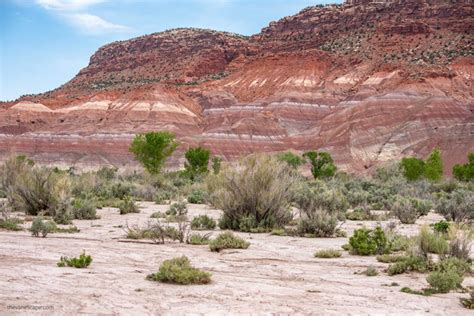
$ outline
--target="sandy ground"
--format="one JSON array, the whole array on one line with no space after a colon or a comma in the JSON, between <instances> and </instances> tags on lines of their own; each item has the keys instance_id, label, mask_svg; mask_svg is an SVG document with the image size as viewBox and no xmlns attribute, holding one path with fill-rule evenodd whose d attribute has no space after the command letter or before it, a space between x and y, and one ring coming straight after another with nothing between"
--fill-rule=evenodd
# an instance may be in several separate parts
<instances>
[{"instance_id":1,"label":"sandy ground","mask_svg":"<svg viewBox=\"0 0 474 316\"><path fill-rule=\"evenodd\" d=\"M399 288L406 286L419 289L427 285L424 274L407 274L390 277L383 271L388 265L376 261L375 257L351 256L346 251L340 259L314 259L313 254L317 249L338 248L347 242L347 238L300 238L272 236L268 234L239 234L252 243L247 250L228 250L217 253L210 252L207 246L195 246L177 243L157 244L129 242L124 239L125 233L120 225L144 224L152 212L159 210L164 211L167 207L144 202L140 214L119 215L117 209L107 208L98 211L102 219L91 221L74 221L81 232L74 234L52 234L45 238L33 238L28 231L16 232L0 231L0 315L29 314L60 315L91 314L111 315L116 314L136 315L147 314L232 314L395 315L466 315L474 314L460 305L459 298L468 295L460 293L439 294L428 297L402 293ZM157 271L161 261L181 255L187 255L196 267L212 272L212 284L185 286L158 283L145 280L145 275ZM88 269L58 268L56 264L61 255L78 256L83 249L94 258ZM204 213L218 219L220 212L201 205L190 205L190 217ZM356 274L371 264L380 271L378 276L372 277ZM342 226L349 236L354 229L365 223L349 221ZM415 234L418 229L417 225L398 226L404 234ZM427 223L439 220L433 213L419 221ZM474 277L465 278L464 285L474 285ZM376 222L365 222L366 226L375 226ZM395 281L400 286L388 286Z\"/></svg>"}]
</instances>

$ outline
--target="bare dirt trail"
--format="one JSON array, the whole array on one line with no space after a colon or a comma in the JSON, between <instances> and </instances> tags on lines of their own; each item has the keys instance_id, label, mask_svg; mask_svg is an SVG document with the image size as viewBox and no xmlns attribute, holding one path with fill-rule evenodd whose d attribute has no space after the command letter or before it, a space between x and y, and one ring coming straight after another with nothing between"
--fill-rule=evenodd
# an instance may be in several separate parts
<instances>
[{"instance_id":1,"label":"bare dirt trail","mask_svg":"<svg viewBox=\"0 0 474 316\"><path fill-rule=\"evenodd\" d=\"M390 277L382 271L387 265L376 261L375 257L351 256L346 251L340 259L314 259L313 254L317 249L338 248L347 242L347 238L301 238L273 236L266 234L239 234L252 243L247 250L228 250L217 253L210 252L207 246L195 246L176 243L161 245L146 243L122 242L126 232L120 226L144 224L152 212L168 208L150 203L142 203L142 211L138 214L119 215L116 209L106 208L98 211L102 219L91 221L74 221L81 232L74 234L52 234L45 238L32 238L28 231L16 232L0 231L0 315L29 314L60 315L71 314L133 315L150 314L245 314L386 315L466 315L470 312L459 304L459 297L468 295L459 293L439 294L429 297L400 293L400 287L407 286L418 289L427 286L424 274L407 274ZM158 283L145 280L145 275L157 271L161 261L181 255L189 256L194 266L212 272L212 284L185 286ZM56 264L61 255L78 256L83 249L94 258L88 269L58 268ZM220 212L201 205L190 205L190 217L206 213L218 219ZM380 271L378 276L370 277L356 273L366 269L371 264ZM402 233L412 234L417 231L417 225L400 226ZM342 227L349 233L362 222L346 222ZM465 278L464 285L474 285L474 277ZM421 221L429 222L436 219L428 217ZM388 286L395 281L400 286ZM373 226L376 222L366 222Z\"/></svg>"}]
</instances>

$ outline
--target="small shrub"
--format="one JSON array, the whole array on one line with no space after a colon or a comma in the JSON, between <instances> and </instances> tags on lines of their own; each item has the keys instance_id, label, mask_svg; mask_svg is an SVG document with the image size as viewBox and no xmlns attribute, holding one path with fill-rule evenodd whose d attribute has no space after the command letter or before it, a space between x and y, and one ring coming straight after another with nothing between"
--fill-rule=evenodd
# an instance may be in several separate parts
<instances>
[{"instance_id":1,"label":"small shrub","mask_svg":"<svg viewBox=\"0 0 474 316\"><path fill-rule=\"evenodd\" d=\"M13 218L9 217L9 218L0 219L0 229L3 229L13 231L20 231L24 229L19 225L23 223L23 222L21 219L17 218Z\"/></svg>"},{"instance_id":2,"label":"small shrub","mask_svg":"<svg viewBox=\"0 0 474 316\"><path fill-rule=\"evenodd\" d=\"M449 256L455 257L466 260L470 260L470 252L473 239L473 232L470 227L465 228L461 225L457 224L455 225L451 225L448 231L448 237L450 241L449 246Z\"/></svg>"},{"instance_id":3,"label":"small shrub","mask_svg":"<svg viewBox=\"0 0 474 316\"><path fill-rule=\"evenodd\" d=\"M301 165L304 163L304 159L300 156L291 152L285 152L277 154L277 159L283 162L285 162L290 166L295 169L296 169Z\"/></svg>"},{"instance_id":4,"label":"small shrub","mask_svg":"<svg viewBox=\"0 0 474 316\"><path fill-rule=\"evenodd\" d=\"M435 271L430 273L427 278L427 281L434 290L439 293L447 293L451 290L456 289L460 287L463 280L463 277L457 273L453 270L448 270L446 271Z\"/></svg>"},{"instance_id":5,"label":"small shrub","mask_svg":"<svg viewBox=\"0 0 474 316\"><path fill-rule=\"evenodd\" d=\"M172 193L168 191L161 190L157 192L154 197L154 202L157 204L165 204L171 199L173 195Z\"/></svg>"},{"instance_id":6,"label":"small shrub","mask_svg":"<svg viewBox=\"0 0 474 316\"><path fill-rule=\"evenodd\" d=\"M129 213L138 213L141 211L135 202L134 199L129 196L125 196L123 200L121 202L119 206L119 209L120 215L128 214Z\"/></svg>"},{"instance_id":7,"label":"small shrub","mask_svg":"<svg viewBox=\"0 0 474 316\"><path fill-rule=\"evenodd\" d=\"M332 215L324 211L320 211L313 214L311 218L303 218L299 221L297 231L300 236L323 237L331 237L335 235L337 226L337 215Z\"/></svg>"},{"instance_id":8,"label":"small shrub","mask_svg":"<svg viewBox=\"0 0 474 316\"><path fill-rule=\"evenodd\" d=\"M474 195L471 191L462 189L457 189L449 193L442 193L437 202L436 207L436 211L440 213L446 220L451 221L460 222L474 219Z\"/></svg>"},{"instance_id":9,"label":"small shrub","mask_svg":"<svg viewBox=\"0 0 474 316\"><path fill-rule=\"evenodd\" d=\"M303 155L303 157L307 158L311 165L311 171L315 179L320 178L326 178L334 176L337 169L330 154L326 152L307 151Z\"/></svg>"},{"instance_id":10,"label":"small shrub","mask_svg":"<svg viewBox=\"0 0 474 316\"><path fill-rule=\"evenodd\" d=\"M73 205L73 215L75 219L82 220L91 220L98 219L101 218L97 215L96 210L96 206L95 202L91 199L82 199L78 198L74 200Z\"/></svg>"},{"instance_id":11,"label":"small shrub","mask_svg":"<svg viewBox=\"0 0 474 316\"><path fill-rule=\"evenodd\" d=\"M341 257L342 253L338 250L332 249L322 249L324 250L320 250L315 253L314 256L318 258L336 258Z\"/></svg>"},{"instance_id":12,"label":"small shrub","mask_svg":"<svg viewBox=\"0 0 474 316\"><path fill-rule=\"evenodd\" d=\"M442 235L436 233L432 233L428 226L423 226L420 231L418 238L418 244L421 251L424 255L426 257L428 253L434 253L442 255L448 253L449 246L447 242Z\"/></svg>"},{"instance_id":13,"label":"small shrub","mask_svg":"<svg viewBox=\"0 0 474 316\"><path fill-rule=\"evenodd\" d=\"M443 233L441 234L447 233L450 225L449 222L445 221L446 220L442 220L434 224L434 230L439 233Z\"/></svg>"},{"instance_id":14,"label":"small shrub","mask_svg":"<svg viewBox=\"0 0 474 316\"><path fill-rule=\"evenodd\" d=\"M471 289L469 292L470 292L470 297L468 298L460 298L460 301L462 305L468 309L474 309L474 290Z\"/></svg>"},{"instance_id":15,"label":"small shrub","mask_svg":"<svg viewBox=\"0 0 474 316\"><path fill-rule=\"evenodd\" d=\"M161 264L157 273L154 273L147 276L148 280L156 281L166 283L172 283L185 285L192 284L207 284L211 282L211 274L207 272L198 269L191 266L189 259L185 256L174 258L175 259L166 260Z\"/></svg>"},{"instance_id":16,"label":"small shrub","mask_svg":"<svg viewBox=\"0 0 474 316\"><path fill-rule=\"evenodd\" d=\"M164 244L166 240L171 240L175 241L180 239L180 232L174 227L162 224L158 222L148 222L146 227L141 228L137 226L127 227L125 230L127 234L127 239L133 239L137 240L142 239L149 239L156 243L160 244Z\"/></svg>"},{"instance_id":17,"label":"small shrub","mask_svg":"<svg viewBox=\"0 0 474 316\"><path fill-rule=\"evenodd\" d=\"M166 218L166 214L162 212L158 211L153 213L150 216L150 218L154 218L157 219L162 218Z\"/></svg>"},{"instance_id":18,"label":"small shrub","mask_svg":"<svg viewBox=\"0 0 474 316\"><path fill-rule=\"evenodd\" d=\"M224 232L220 234L214 239L209 243L210 250L213 251L218 252L224 249L246 249L248 248L250 244L246 241L230 232Z\"/></svg>"},{"instance_id":19,"label":"small shrub","mask_svg":"<svg viewBox=\"0 0 474 316\"><path fill-rule=\"evenodd\" d=\"M407 260L408 258L408 256L404 255L398 255L382 254L384 255L379 255L376 257L377 261L385 263L393 263Z\"/></svg>"},{"instance_id":20,"label":"small shrub","mask_svg":"<svg viewBox=\"0 0 474 316\"><path fill-rule=\"evenodd\" d=\"M65 257L61 257L59 262L57 264L58 267L66 267L64 266L79 268L86 268L90 265L92 261L92 257L90 255L86 255L85 250L79 257L79 258L75 257L71 258Z\"/></svg>"},{"instance_id":21,"label":"small shrub","mask_svg":"<svg viewBox=\"0 0 474 316\"><path fill-rule=\"evenodd\" d=\"M54 212L53 220L58 224L62 224L64 225L71 224L74 217L73 213L72 208L68 200L64 201L60 201L57 206Z\"/></svg>"},{"instance_id":22,"label":"small shrub","mask_svg":"<svg viewBox=\"0 0 474 316\"><path fill-rule=\"evenodd\" d=\"M187 199L189 203L198 204L204 204L208 198L207 193L201 190L194 190L188 195Z\"/></svg>"},{"instance_id":23,"label":"small shrub","mask_svg":"<svg viewBox=\"0 0 474 316\"><path fill-rule=\"evenodd\" d=\"M387 272L390 276L404 273L412 271L423 272L421 273L428 271L429 265L426 259L422 257L414 256L409 256L404 260L396 262L388 267Z\"/></svg>"},{"instance_id":24,"label":"small shrub","mask_svg":"<svg viewBox=\"0 0 474 316\"><path fill-rule=\"evenodd\" d=\"M397 196L391 208L392 214L399 219L401 223L406 224L414 224L415 222L420 216L414 205L410 199L401 196Z\"/></svg>"},{"instance_id":25,"label":"small shrub","mask_svg":"<svg viewBox=\"0 0 474 316\"><path fill-rule=\"evenodd\" d=\"M433 294L435 292L431 289L422 289L421 291L417 290L414 290L408 287L403 287L400 291L405 293L418 295L429 296Z\"/></svg>"},{"instance_id":26,"label":"small shrub","mask_svg":"<svg viewBox=\"0 0 474 316\"><path fill-rule=\"evenodd\" d=\"M386 253L390 251L390 246L388 242L384 232L381 227L377 226L375 230L371 230L363 228L355 230L353 236L349 240L350 250L352 254L362 255L366 256L367 255L381 254Z\"/></svg>"},{"instance_id":27,"label":"small shrub","mask_svg":"<svg viewBox=\"0 0 474 316\"><path fill-rule=\"evenodd\" d=\"M188 211L187 207L187 203L184 201L179 201L181 202L176 202L171 204L169 208L166 212L167 215L178 216L182 216L186 215Z\"/></svg>"},{"instance_id":28,"label":"small shrub","mask_svg":"<svg viewBox=\"0 0 474 316\"><path fill-rule=\"evenodd\" d=\"M216 226L216 221L208 216L206 215L199 215L201 216L194 217L191 223L191 228L194 230L214 230Z\"/></svg>"},{"instance_id":29,"label":"small shrub","mask_svg":"<svg viewBox=\"0 0 474 316\"><path fill-rule=\"evenodd\" d=\"M36 217L33 221L30 229L29 229L34 237L39 237L40 233L43 238L47 236L49 234L48 233L52 232L55 227L55 226L54 222L45 220L41 217Z\"/></svg>"},{"instance_id":30,"label":"small shrub","mask_svg":"<svg viewBox=\"0 0 474 316\"><path fill-rule=\"evenodd\" d=\"M187 244L196 245L205 245L209 244L210 240L210 234L202 234L195 233L188 235L186 242Z\"/></svg>"},{"instance_id":31,"label":"small shrub","mask_svg":"<svg viewBox=\"0 0 474 316\"><path fill-rule=\"evenodd\" d=\"M369 266L364 273L367 276L377 276L378 274L378 272L376 268L372 266Z\"/></svg>"},{"instance_id":32,"label":"small shrub","mask_svg":"<svg viewBox=\"0 0 474 316\"><path fill-rule=\"evenodd\" d=\"M212 159L212 168L213 172L215 175L219 174L221 168L221 164L222 160L220 157L214 156Z\"/></svg>"}]
</instances>

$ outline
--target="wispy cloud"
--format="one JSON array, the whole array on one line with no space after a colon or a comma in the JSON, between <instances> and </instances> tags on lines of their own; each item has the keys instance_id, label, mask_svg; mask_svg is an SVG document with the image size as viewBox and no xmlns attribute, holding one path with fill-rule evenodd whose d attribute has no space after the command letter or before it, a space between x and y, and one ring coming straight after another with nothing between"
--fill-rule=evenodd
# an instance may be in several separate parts
<instances>
[{"instance_id":1,"label":"wispy cloud","mask_svg":"<svg viewBox=\"0 0 474 316\"><path fill-rule=\"evenodd\" d=\"M99 16L87 12L87 9L91 6L106 2L108 0L36 0L36 3L47 10L52 11L63 19L68 23L76 28L83 33L95 35L107 33L122 32L132 30L129 27L111 22L104 19Z\"/></svg>"}]
</instances>

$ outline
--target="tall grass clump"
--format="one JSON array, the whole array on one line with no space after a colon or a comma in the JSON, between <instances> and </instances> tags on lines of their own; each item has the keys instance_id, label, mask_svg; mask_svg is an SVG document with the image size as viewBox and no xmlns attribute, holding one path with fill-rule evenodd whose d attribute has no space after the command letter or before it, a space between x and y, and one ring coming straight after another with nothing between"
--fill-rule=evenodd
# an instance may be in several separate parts
<instances>
[{"instance_id":1,"label":"tall grass clump","mask_svg":"<svg viewBox=\"0 0 474 316\"><path fill-rule=\"evenodd\" d=\"M293 169L285 163L278 160L274 157L261 154L253 154L231 164L224 166L217 175L211 174L207 180L208 190L211 194L210 201L213 206L223 210L223 215L219 224L222 229L243 230L247 231L253 228L261 227L270 229L274 227L280 227L286 224L292 218L289 211L290 201L290 189L294 181Z\"/></svg>"}]
</instances>

